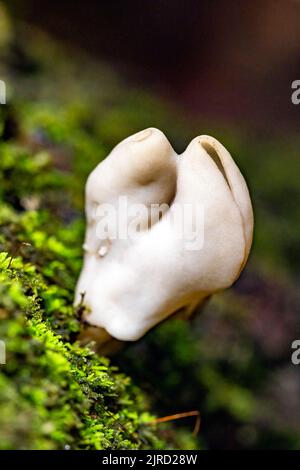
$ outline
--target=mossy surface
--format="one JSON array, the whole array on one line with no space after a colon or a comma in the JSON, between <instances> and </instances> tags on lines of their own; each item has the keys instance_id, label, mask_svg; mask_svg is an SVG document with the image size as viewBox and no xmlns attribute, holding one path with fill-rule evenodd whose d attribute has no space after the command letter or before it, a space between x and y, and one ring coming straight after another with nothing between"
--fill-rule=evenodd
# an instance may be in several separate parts
<instances>
[{"instance_id":1,"label":"mossy surface","mask_svg":"<svg viewBox=\"0 0 300 470\"><path fill-rule=\"evenodd\" d=\"M81 261L81 246L83 222L73 203L72 189L76 179L76 174L55 168L50 154L45 150L34 150L31 144L12 141L0 143L0 184L1 192L0 215L0 292L0 338L6 342L6 364L0 367L0 447L4 449L19 448L60 449L65 447L91 449L123 449L159 446L151 426L145 398L129 379L110 365L108 359L97 356L90 349L81 347L76 340L81 327L80 310L73 307L73 292ZM2 128L6 122L2 117ZM82 196L82 186L78 191Z\"/></svg>"}]
</instances>

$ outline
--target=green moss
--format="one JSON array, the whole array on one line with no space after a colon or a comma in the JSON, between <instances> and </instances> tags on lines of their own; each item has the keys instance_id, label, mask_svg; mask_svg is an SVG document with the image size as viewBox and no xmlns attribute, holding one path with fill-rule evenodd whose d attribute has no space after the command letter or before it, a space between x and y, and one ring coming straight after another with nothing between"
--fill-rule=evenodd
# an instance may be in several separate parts
<instances>
[{"instance_id":1,"label":"green moss","mask_svg":"<svg viewBox=\"0 0 300 470\"><path fill-rule=\"evenodd\" d=\"M115 449L150 447L160 445L150 426L144 423L151 420L146 411L147 405L144 396L132 383L130 379L111 366L106 358L97 357L90 349L82 347L75 341L81 327L79 312L73 308L73 290L80 266L83 220L78 216L66 223L64 219L65 214L74 212L72 197L72 177L56 169L47 153L32 150L29 145L21 145L12 142L0 144L0 168L1 188L0 221L1 234L0 243L0 338L6 342L7 363L0 368L0 449L19 448L58 449L68 445L72 448ZM30 203L36 206L34 210L30 209Z\"/></svg>"}]
</instances>

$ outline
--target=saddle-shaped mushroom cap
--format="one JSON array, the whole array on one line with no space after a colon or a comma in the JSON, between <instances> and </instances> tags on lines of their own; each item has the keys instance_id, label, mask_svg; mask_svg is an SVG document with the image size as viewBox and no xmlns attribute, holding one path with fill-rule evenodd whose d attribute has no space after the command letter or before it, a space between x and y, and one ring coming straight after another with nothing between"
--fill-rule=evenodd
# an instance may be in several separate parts
<instances>
[{"instance_id":1,"label":"saddle-shaped mushroom cap","mask_svg":"<svg viewBox=\"0 0 300 470\"><path fill-rule=\"evenodd\" d=\"M253 215L250 197L244 178L227 150L214 138L207 136L195 137L182 155L177 155L163 133L157 129L151 128L129 137L116 146L105 160L98 165L89 177L86 186L86 213L87 225L84 247L85 251L83 268L77 285L75 302L78 303L84 292L84 302L88 309L85 319L89 324L102 328L114 338L125 341L134 341L143 336L148 330L180 309L192 309L214 293L230 286L237 279L246 263L252 243ZM130 233L125 236L115 236L121 219ZM105 218L107 223L104 231L99 229ZM104 213L107 208L111 209L109 219ZM151 216L159 205L159 215ZM181 208L186 217L178 217ZM144 210L137 211L138 206Z\"/></svg>"}]
</instances>

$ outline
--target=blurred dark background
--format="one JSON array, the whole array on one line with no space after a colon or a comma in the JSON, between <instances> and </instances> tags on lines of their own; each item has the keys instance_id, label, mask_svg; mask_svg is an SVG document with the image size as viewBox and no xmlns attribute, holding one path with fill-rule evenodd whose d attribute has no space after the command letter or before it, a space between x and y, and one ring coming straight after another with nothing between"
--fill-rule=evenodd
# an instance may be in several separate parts
<instances>
[{"instance_id":1,"label":"blurred dark background","mask_svg":"<svg viewBox=\"0 0 300 470\"><path fill-rule=\"evenodd\" d=\"M89 53L114 65L122 77L133 83L155 91L180 104L185 112L221 119L260 130L282 132L292 128L296 129L299 124L299 109L291 103L291 83L300 75L300 2L296 0L246 0L239 2L232 0L162 0L155 2L149 0L77 1L67 0L56 2L49 0L10 0L8 3L15 15L51 33L56 37L84 49Z\"/></svg>"}]
</instances>

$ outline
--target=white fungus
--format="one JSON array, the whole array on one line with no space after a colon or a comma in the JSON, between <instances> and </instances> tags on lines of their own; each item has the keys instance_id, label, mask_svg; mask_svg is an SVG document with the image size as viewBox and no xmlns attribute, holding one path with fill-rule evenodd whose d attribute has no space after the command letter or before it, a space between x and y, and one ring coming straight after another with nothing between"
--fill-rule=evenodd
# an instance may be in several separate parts
<instances>
[{"instance_id":1,"label":"white fungus","mask_svg":"<svg viewBox=\"0 0 300 470\"><path fill-rule=\"evenodd\" d=\"M192 140L183 154L177 155L163 133L157 129L149 128L126 139L116 146L105 160L99 164L89 176L86 187L86 211L87 225L85 243L84 265L77 285L75 303L79 303L83 292L88 311L85 320L91 325L101 327L114 338L126 341L134 341L143 336L148 330L180 309L191 311L213 293L229 287L239 276L247 260L252 243L253 215L249 193L244 179L228 151L214 138L202 135ZM126 226L131 228L131 236L114 237L117 221L113 217L106 233L106 241L99 235L98 224L103 216L102 208L113 207L118 217L124 215L124 207L120 207L120 198L126 198L127 208ZM191 218L172 225L178 208L202 209L200 220L193 212ZM165 205L155 223L150 217L152 204ZM199 247L191 247L191 240L181 233L201 234ZM136 204L143 205L145 210L137 215L135 211Z\"/></svg>"}]
</instances>

